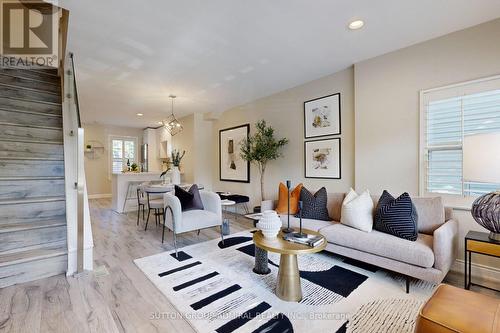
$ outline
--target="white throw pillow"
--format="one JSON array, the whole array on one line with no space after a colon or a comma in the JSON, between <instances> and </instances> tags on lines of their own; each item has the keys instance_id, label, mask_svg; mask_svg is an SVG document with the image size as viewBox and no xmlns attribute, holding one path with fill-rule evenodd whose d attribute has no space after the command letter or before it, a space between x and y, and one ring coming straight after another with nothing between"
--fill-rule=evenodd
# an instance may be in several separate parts
<instances>
[{"instance_id":1,"label":"white throw pillow","mask_svg":"<svg viewBox=\"0 0 500 333\"><path fill-rule=\"evenodd\" d=\"M374 206L373 201L368 190L364 191L360 196L351 188L349 192L346 196L342 204L341 217L341 223L348 226L367 232L371 232L373 227L373 210Z\"/></svg>"}]
</instances>

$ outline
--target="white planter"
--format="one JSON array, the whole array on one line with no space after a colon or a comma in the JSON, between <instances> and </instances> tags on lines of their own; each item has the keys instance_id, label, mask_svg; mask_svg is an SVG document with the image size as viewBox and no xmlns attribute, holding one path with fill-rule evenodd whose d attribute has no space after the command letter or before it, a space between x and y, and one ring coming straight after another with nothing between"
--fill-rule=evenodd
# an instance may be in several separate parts
<instances>
[{"instance_id":1,"label":"white planter","mask_svg":"<svg viewBox=\"0 0 500 333\"><path fill-rule=\"evenodd\" d=\"M179 185L181 182L181 175L178 167L176 166L175 165L172 169L171 180L172 184Z\"/></svg>"},{"instance_id":2,"label":"white planter","mask_svg":"<svg viewBox=\"0 0 500 333\"><path fill-rule=\"evenodd\" d=\"M263 211L263 213L261 218L257 224L257 228L261 230L265 238L276 238L281 228L282 224L281 220L275 211L269 210Z\"/></svg>"}]
</instances>

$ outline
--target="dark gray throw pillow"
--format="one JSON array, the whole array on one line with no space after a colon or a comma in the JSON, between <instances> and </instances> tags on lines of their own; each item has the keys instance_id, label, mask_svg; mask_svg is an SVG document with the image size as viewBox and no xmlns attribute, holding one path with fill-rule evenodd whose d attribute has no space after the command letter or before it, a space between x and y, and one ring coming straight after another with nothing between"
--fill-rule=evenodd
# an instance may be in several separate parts
<instances>
[{"instance_id":1,"label":"dark gray throw pillow","mask_svg":"<svg viewBox=\"0 0 500 333\"><path fill-rule=\"evenodd\" d=\"M203 210L204 208L198 188L196 184L195 184L187 191L180 187L175 184L174 190L175 196L178 197L181 204L182 211L197 210Z\"/></svg>"},{"instance_id":2,"label":"dark gray throw pillow","mask_svg":"<svg viewBox=\"0 0 500 333\"><path fill-rule=\"evenodd\" d=\"M387 191L385 189L378 202L375 214L373 228L376 230L393 235L397 237L412 241L416 241L418 237L418 215L415 207L408 193L404 193L396 199Z\"/></svg>"},{"instance_id":3,"label":"dark gray throw pillow","mask_svg":"<svg viewBox=\"0 0 500 333\"><path fill-rule=\"evenodd\" d=\"M330 221L332 220L329 216L327 205L327 192L324 186L317 191L314 195L310 192L303 186L300 193L300 201L302 201L302 218ZM294 216L299 217L299 213Z\"/></svg>"}]
</instances>

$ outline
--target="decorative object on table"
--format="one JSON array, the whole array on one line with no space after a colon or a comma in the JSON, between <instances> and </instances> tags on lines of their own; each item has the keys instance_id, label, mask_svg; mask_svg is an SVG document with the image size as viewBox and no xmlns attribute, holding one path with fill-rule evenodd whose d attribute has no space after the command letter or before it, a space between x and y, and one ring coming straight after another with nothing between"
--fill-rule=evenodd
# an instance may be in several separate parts
<instances>
[{"instance_id":1,"label":"decorative object on table","mask_svg":"<svg viewBox=\"0 0 500 333\"><path fill-rule=\"evenodd\" d=\"M463 176L465 181L475 183L476 186L485 184L488 188L493 188L487 185L497 184L496 191L484 194L476 199L472 205L471 213L476 222L491 232L489 238L500 242L500 151L500 133L488 133L486 134L466 135L463 140Z\"/></svg>"},{"instance_id":2,"label":"decorative object on table","mask_svg":"<svg viewBox=\"0 0 500 333\"><path fill-rule=\"evenodd\" d=\"M416 241L418 237L418 230L417 226L418 220L418 215L415 207L408 193L404 193L397 198L394 198L388 191L384 190L378 202L375 214L373 228L379 231L393 235L397 237L412 241Z\"/></svg>"},{"instance_id":3,"label":"decorative object on table","mask_svg":"<svg viewBox=\"0 0 500 333\"><path fill-rule=\"evenodd\" d=\"M180 200L181 206L182 211L197 210L203 210L204 208L203 203L200 196L199 190L197 184L193 184L188 191L177 185L174 186L174 195Z\"/></svg>"},{"instance_id":4,"label":"decorative object on table","mask_svg":"<svg viewBox=\"0 0 500 333\"><path fill-rule=\"evenodd\" d=\"M253 270L254 273L261 275L266 275L272 272L268 265L269 260L268 257L268 253L266 250L262 249L257 246L255 246L255 262Z\"/></svg>"},{"instance_id":5,"label":"decorative object on table","mask_svg":"<svg viewBox=\"0 0 500 333\"><path fill-rule=\"evenodd\" d=\"M324 241L324 237L316 235L311 235L303 233L302 232L301 236L297 236L296 233L289 233L285 234L284 232L283 238L284 240L292 242L299 244L306 245L310 247L315 247L319 245Z\"/></svg>"},{"instance_id":6,"label":"decorative object on table","mask_svg":"<svg viewBox=\"0 0 500 333\"><path fill-rule=\"evenodd\" d=\"M166 182L166 175L171 169L171 167L169 166L167 166L167 169L163 171L160 175L161 180L162 178L162 183L165 184Z\"/></svg>"},{"instance_id":7,"label":"decorative object on table","mask_svg":"<svg viewBox=\"0 0 500 333\"><path fill-rule=\"evenodd\" d=\"M484 255L499 258L500 256L500 242L497 241L491 238L488 233L473 231L469 231L465 237L465 244L464 277L464 288L468 290L472 284L473 285L483 287L481 284L472 283L471 267L472 265L472 253ZM493 289L489 287L485 288Z\"/></svg>"},{"instance_id":8,"label":"decorative object on table","mask_svg":"<svg viewBox=\"0 0 500 333\"><path fill-rule=\"evenodd\" d=\"M131 168L130 166L130 170L134 172L138 172L139 171L138 166L136 163L132 163Z\"/></svg>"},{"instance_id":9,"label":"decorative object on table","mask_svg":"<svg viewBox=\"0 0 500 333\"><path fill-rule=\"evenodd\" d=\"M179 167L182 159L185 155L186 151L184 150L181 154L179 150L174 149L171 153L171 162L173 166L172 169L172 177L171 181L173 184L177 184L177 185L181 183L181 177Z\"/></svg>"},{"instance_id":10,"label":"decorative object on table","mask_svg":"<svg viewBox=\"0 0 500 333\"><path fill-rule=\"evenodd\" d=\"M163 126L166 128L169 133L173 136L183 131L183 127L179 121L178 121L174 115L174 99L177 97L174 95L170 95L169 98L171 98L171 115L162 121Z\"/></svg>"},{"instance_id":11,"label":"decorative object on table","mask_svg":"<svg viewBox=\"0 0 500 333\"><path fill-rule=\"evenodd\" d=\"M327 205L328 200L326 188L324 187L320 188L314 195L308 190L304 187L302 187L300 196L300 200L302 203L302 208L299 208L303 218L309 219L313 219L327 221L331 221L328 210ZM294 216L299 217L298 214Z\"/></svg>"},{"instance_id":12,"label":"decorative object on table","mask_svg":"<svg viewBox=\"0 0 500 333\"><path fill-rule=\"evenodd\" d=\"M295 230L294 229L290 227L290 212L291 214L290 207L290 195L291 181L289 180L286 181L287 195L287 227L282 230L285 233L291 233ZM297 203L297 206L299 206L299 203Z\"/></svg>"},{"instance_id":13,"label":"decorative object on table","mask_svg":"<svg viewBox=\"0 0 500 333\"><path fill-rule=\"evenodd\" d=\"M374 204L372 199L368 190L359 195L351 188L349 192L343 200L341 211L341 218L340 222L345 225L367 232L371 232L373 227L373 214Z\"/></svg>"},{"instance_id":14,"label":"decorative object on table","mask_svg":"<svg viewBox=\"0 0 500 333\"><path fill-rule=\"evenodd\" d=\"M262 216L257 224L257 228L261 230L265 238L276 238L280 230L282 225L281 220L275 211L267 210L262 213Z\"/></svg>"},{"instance_id":15,"label":"decorative object on table","mask_svg":"<svg viewBox=\"0 0 500 333\"><path fill-rule=\"evenodd\" d=\"M86 145L86 150L87 152L91 152L92 150L92 146L89 144Z\"/></svg>"},{"instance_id":16,"label":"decorative object on table","mask_svg":"<svg viewBox=\"0 0 500 333\"><path fill-rule=\"evenodd\" d=\"M304 135L306 139L316 137L341 134L341 106L340 93L333 94L304 102Z\"/></svg>"},{"instance_id":17,"label":"decorative object on table","mask_svg":"<svg viewBox=\"0 0 500 333\"><path fill-rule=\"evenodd\" d=\"M242 158L235 147L240 145L245 140L248 138L250 130L250 125L248 124L238 126L219 130L219 177L221 181L228 181L250 183L250 163Z\"/></svg>"},{"instance_id":18,"label":"decorative object on table","mask_svg":"<svg viewBox=\"0 0 500 333\"><path fill-rule=\"evenodd\" d=\"M302 224L302 216L303 202L301 201L299 201L299 214L298 212L299 218L299 232L295 232L291 235L294 235L292 236L298 239L302 239L307 238L307 234L303 233Z\"/></svg>"},{"instance_id":19,"label":"decorative object on table","mask_svg":"<svg viewBox=\"0 0 500 333\"><path fill-rule=\"evenodd\" d=\"M304 142L304 162L305 178L341 179L341 138L334 138L332 139L327 139L308 141Z\"/></svg>"},{"instance_id":20,"label":"decorative object on table","mask_svg":"<svg viewBox=\"0 0 500 333\"><path fill-rule=\"evenodd\" d=\"M274 135L274 131L273 127L267 125L266 120L260 120L255 124L256 130L255 134L245 139L240 146L240 154L243 159L249 162L256 164L259 170L260 174L261 201L265 201L264 188L264 177L266 168L269 161L275 160L282 156L281 150L288 142L287 138L276 139Z\"/></svg>"},{"instance_id":21,"label":"decorative object on table","mask_svg":"<svg viewBox=\"0 0 500 333\"><path fill-rule=\"evenodd\" d=\"M288 213L288 198L290 199L290 214L295 215L298 211L298 202L300 199L300 193L303 186L303 183L298 184L293 190L289 191L284 183L280 183L279 185L278 202L276 206L276 210L278 214L284 214ZM288 197L288 193L291 195Z\"/></svg>"},{"instance_id":22,"label":"decorative object on table","mask_svg":"<svg viewBox=\"0 0 500 333\"><path fill-rule=\"evenodd\" d=\"M127 159L127 164L126 162L127 167L126 171L130 171L131 170L131 166L130 159Z\"/></svg>"}]
</instances>

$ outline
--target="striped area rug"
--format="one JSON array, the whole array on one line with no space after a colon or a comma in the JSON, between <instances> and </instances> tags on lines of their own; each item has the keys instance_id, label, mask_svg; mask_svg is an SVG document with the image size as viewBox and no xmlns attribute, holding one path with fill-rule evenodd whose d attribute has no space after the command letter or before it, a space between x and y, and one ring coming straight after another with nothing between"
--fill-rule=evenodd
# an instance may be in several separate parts
<instances>
[{"instance_id":1,"label":"striped area rug","mask_svg":"<svg viewBox=\"0 0 500 333\"><path fill-rule=\"evenodd\" d=\"M302 286L303 298L301 302L284 302L274 295L280 255L269 253L270 275L258 275L253 273L254 261L254 248L251 231L228 236L223 245L218 239L189 246L181 249L177 259L171 251L135 260L136 264L143 272L169 300L197 332L231 333L330 332L360 331L355 328L362 323L363 331L370 332L367 328L373 326L373 331L382 332L384 322L393 327L408 327L408 317L403 313L393 313L399 310L408 312L408 306L412 305L414 312L432 293L434 285L419 281L413 281L410 294L405 294L404 279L372 266L325 252L316 254L300 255L298 260ZM385 299L391 306L379 306L383 311L377 316L364 316L368 309L373 309L374 305L384 304ZM172 318L175 314L159 313L154 316ZM406 305L401 307L395 306L399 301Z\"/></svg>"}]
</instances>

